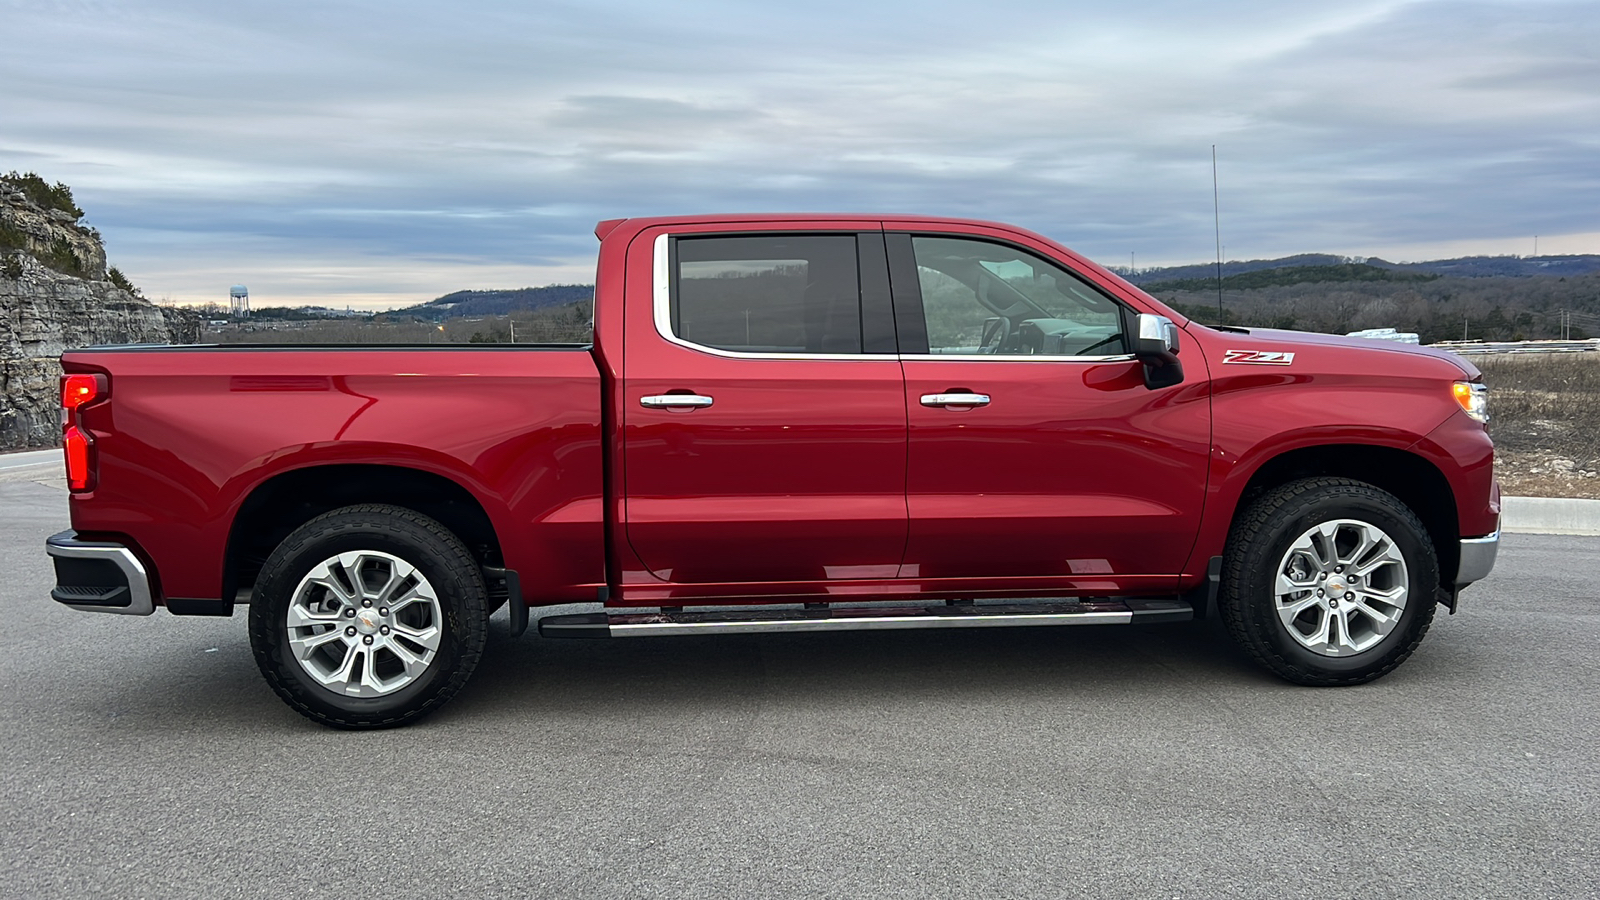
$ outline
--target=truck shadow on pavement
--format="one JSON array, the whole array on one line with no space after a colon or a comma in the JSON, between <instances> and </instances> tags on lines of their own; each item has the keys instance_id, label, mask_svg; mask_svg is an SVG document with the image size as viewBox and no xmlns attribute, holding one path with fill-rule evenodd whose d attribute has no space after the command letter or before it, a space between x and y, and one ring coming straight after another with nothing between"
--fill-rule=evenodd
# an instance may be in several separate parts
<instances>
[{"instance_id":1,"label":"truck shadow on pavement","mask_svg":"<svg viewBox=\"0 0 1600 900\"><path fill-rule=\"evenodd\" d=\"M492 622L489 646L472 682L445 710L452 718L524 714L556 704L564 707L646 705L655 713L671 709L688 715L712 715L729 696L805 697L808 704L849 706L866 696L916 696L932 691L947 698L1001 702L1047 695L1063 698L1108 690L1169 693L1178 687L1227 683L1289 686L1248 663L1215 622L1111 627L1047 627L857 633L741 635L601 640L543 639L531 633L514 639L503 622Z\"/></svg>"},{"instance_id":2,"label":"truck shadow on pavement","mask_svg":"<svg viewBox=\"0 0 1600 900\"><path fill-rule=\"evenodd\" d=\"M449 704L412 728L428 728L448 723L591 722L595 715L701 718L725 716L738 707L802 703L811 710L858 710L864 705L946 704L951 708L1036 703L1103 703L1108 692L1126 699L1209 691L1228 685L1296 689L1258 670L1236 650L1216 622L1111 627L1066 627L583 640L542 639L533 631L513 639L502 614L491 622L488 646L474 677ZM320 730L281 704L258 673L242 628L175 666L171 657L119 661L126 678L119 688L77 691L64 686L82 714L165 729L271 731L302 726Z\"/></svg>"}]
</instances>

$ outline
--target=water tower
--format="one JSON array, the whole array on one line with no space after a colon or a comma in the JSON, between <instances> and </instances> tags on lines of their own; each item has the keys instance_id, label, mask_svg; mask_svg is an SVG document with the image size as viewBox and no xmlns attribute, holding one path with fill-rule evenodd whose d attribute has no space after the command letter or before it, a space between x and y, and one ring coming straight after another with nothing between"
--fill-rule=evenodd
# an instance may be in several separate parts
<instances>
[{"instance_id":1,"label":"water tower","mask_svg":"<svg viewBox=\"0 0 1600 900\"><path fill-rule=\"evenodd\" d=\"M230 313L233 318L247 318L250 314L248 291L246 285L235 285L230 288Z\"/></svg>"}]
</instances>

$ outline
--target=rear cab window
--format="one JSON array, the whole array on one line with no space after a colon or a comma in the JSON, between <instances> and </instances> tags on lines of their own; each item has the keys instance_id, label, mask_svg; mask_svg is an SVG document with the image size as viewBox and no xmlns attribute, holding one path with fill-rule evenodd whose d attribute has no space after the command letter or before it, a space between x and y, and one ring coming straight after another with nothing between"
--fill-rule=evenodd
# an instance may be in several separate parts
<instances>
[{"instance_id":1,"label":"rear cab window","mask_svg":"<svg viewBox=\"0 0 1600 900\"><path fill-rule=\"evenodd\" d=\"M670 336L694 346L739 354L824 355L862 354L861 279L858 270L857 236L851 234L679 237L672 244L669 308Z\"/></svg>"}]
</instances>

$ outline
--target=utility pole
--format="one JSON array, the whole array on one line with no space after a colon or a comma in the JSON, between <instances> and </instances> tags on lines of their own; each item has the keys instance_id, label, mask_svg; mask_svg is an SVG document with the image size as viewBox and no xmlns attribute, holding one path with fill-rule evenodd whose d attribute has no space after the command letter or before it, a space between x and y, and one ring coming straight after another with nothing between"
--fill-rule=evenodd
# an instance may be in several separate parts
<instances>
[{"instance_id":1,"label":"utility pole","mask_svg":"<svg viewBox=\"0 0 1600 900\"><path fill-rule=\"evenodd\" d=\"M510 343L516 343L514 317L508 313L508 320L510 328Z\"/></svg>"},{"instance_id":2,"label":"utility pole","mask_svg":"<svg viewBox=\"0 0 1600 900\"><path fill-rule=\"evenodd\" d=\"M1467 330L1468 326L1468 318L1466 314L1464 314L1463 319L1463 336L1462 340L1464 341L1468 339L1468 334Z\"/></svg>"}]
</instances>

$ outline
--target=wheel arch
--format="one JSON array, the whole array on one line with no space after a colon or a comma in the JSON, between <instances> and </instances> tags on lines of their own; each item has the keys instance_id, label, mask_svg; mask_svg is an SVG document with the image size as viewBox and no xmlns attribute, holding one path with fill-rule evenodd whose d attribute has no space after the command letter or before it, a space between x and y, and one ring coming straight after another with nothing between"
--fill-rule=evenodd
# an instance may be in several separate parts
<instances>
[{"instance_id":1,"label":"wheel arch","mask_svg":"<svg viewBox=\"0 0 1600 900\"><path fill-rule=\"evenodd\" d=\"M380 464L329 463L312 465L281 472L254 486L240 504L230 526L224 559L223 597L232 599L239 590L252 585L265 557L295 529L319 515L346 506L373 502L402 507L435 519L459 537L481 566L503 567L504 559L498 534L486 509L470 490L446 476L412 467Z\"/></svg>"},{"instance_id":2,"label":"wheel arch","mask_svg":"<svg viewBox=\"0 0 1600 900\"><path fill-rule=\"evenodd\" d=\"M1258 496L1278 486L1296 480L1321 476L1342 477L1364 482L1394 495L1417 515L1427 529L1438 560L1441 583L1447 583L1459 561L1459 523L1454 493L1444 473L1428 459L1403 449L1365 444L1327 444L1290 449L1267 460L1250 475L1234 507L1228 533Z\"/></svg>"}]
</instances>

